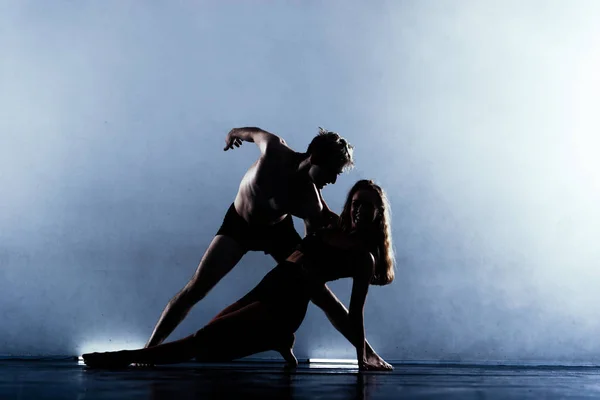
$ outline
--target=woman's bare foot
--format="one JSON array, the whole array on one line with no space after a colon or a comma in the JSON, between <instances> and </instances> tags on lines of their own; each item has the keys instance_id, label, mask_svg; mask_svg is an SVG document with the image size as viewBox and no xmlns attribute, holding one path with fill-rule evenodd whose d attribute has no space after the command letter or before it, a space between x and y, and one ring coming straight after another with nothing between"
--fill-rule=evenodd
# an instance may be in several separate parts
<instances>
[{"instance_id":1,"label":"woman's bare foot","mask_svg":"<svg viewBox=\"0 0 600 400\"><path fill-rule=\"evenodd\" d=\"M287 363L286 368L295 368L298 366L298 362L293 352L293 346L295 342L295 337L294 333L284 336L280 342L281 344L277 350L281 355Z\"/></svg>"},{"instance_id":2,"label":"woman's bare foot","mask_svg":"<svg viewBox=\"0 0 600 400\"><path fill-rule=\"evenodd\" d=\"M90 367L97 368L115 368L113 369L127 368L131 363L127 351L116 351L118 352L91 353L83 354L83 359L86 365Z\"/></svg>"},{"instance_id":3,"label":"woman's bare foot","mask_svg":"<svg viewBox=\"0 0 600 400\"><path fill-rule=\"evenodd\" d=\"M298 366L298 362L294 354L293 353L292 348L287 348L289 349L285 349L279 350L279 352L285 360L287 363L286 368L288 368L292 369L297 367Z\"/></svg>"}]
</instances>

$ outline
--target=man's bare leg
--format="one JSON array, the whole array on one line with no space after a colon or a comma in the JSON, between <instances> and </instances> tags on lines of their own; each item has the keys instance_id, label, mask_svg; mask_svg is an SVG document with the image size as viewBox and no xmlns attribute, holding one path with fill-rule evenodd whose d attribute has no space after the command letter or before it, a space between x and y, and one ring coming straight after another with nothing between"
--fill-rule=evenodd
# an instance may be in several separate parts
<instances>
[{"instance_id":1,"label":"man's bare leg","mask_svg":"<svg viewBox=\"0 0 600 400\"><path fill-rule=\"evenodd\" d=\"M186 316L194 305L205 297L208 293L240 260L246 251L237 241L227 236L217 235L212 241L201 260L192 278L181 291L174 296L169 302L162 313L145 347L151 347L160 344L167 338Z\"/></svg>"}]
</instances>

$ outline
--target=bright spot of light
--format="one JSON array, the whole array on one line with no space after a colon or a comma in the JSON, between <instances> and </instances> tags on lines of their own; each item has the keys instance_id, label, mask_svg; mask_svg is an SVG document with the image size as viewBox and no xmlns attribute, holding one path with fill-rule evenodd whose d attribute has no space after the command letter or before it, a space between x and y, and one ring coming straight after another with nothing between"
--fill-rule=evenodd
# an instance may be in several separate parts
<instances>
[{"instance_id":1,"label":"bright spot of light","mask_svg":"<svg viewBox=\"0 0 600 400\"><path fill-rule=\"evenodd\" d=\"M311 363L310 368L329 369L357 369L359 365L355 364L339 364L327 363L323 363L321 364L312 364Z\"/></svg>"},{"instance_id":2,"label":"bright spot of light","mask_svg":"<svg viewBox=\"0 0 600 400\"><path fill-rule=\"evenodd\" d=\"M354 359L326 359L314 358L309 358L309 363L333 364L357 365L358 365L358 361Z\"/></svg>"},{"instance_id":3,"label":"bright spot of light","mask_svg":"<svg viewBox=\"0 0 600 400\"><path fill-rule=\"evenodd\" d=\"M79 348L79 353L81 354L97 352L104 352L126 350L131 350L140 349L144 347L144 342L138 340L108 341L104 341L96 340L96 341L84 343Z\"/></svg>"}]
</instances>

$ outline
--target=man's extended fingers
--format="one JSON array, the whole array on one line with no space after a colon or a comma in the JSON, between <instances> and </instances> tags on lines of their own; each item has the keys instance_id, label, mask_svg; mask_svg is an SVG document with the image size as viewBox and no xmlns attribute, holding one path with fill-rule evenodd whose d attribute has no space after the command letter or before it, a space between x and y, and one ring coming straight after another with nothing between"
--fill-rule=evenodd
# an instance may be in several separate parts
<instances>
[{"instance_id":1,"label":"man's extended fingers","mask_svg":"<svg viewBox=\"0 0 600 400\"><path fill-rule=\"evenodd\" d=\"M224 151L226 151L235 147L240 147L242 144L242 140L238 138L231 138L233 139L226 140L227 145L225 146Z\"/></svg>"}]
</instances>

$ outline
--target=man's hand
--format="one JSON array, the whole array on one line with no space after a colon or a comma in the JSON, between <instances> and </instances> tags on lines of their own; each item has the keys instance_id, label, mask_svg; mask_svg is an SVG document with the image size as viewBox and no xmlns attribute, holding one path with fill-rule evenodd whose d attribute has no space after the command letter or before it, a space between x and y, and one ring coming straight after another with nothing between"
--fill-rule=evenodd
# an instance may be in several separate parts
<instances>
[{"instance_id":1,"label":"man's hand","mask_svg":"<svg viewBox=\"0 0 600 400\"><path fill-rule=\"evenodd\" d=\"M365 355L366 361L358 366L360 370L373 371L393 371L393 366L385 361L378 355L373 351L371 352L367 351Z\"/></svg>"},{"instance_id":2,"label":"man's hand","mask_svg":"<svg viewBox=\"0 0 600 400\"><path fill-rule=\"evenodd\" d=\"M323 226L327 228L331 228L337 226L339 220L339 216L334 212L327 208L324 208L322 212L323 224Z\"/></svg>"},{"instance_id":3,"label":"man's hand","mask_svg":"<svg viewBox=\"0 0 600 400\"><path fill-rule=\"evenodd\" d=\"M238 128L233 128L227 135L225 141L226 141L226 145L224 149L225 152L229 149L233 149L233 146L238 147L242 144L242 140L237 134L240 129Z\"/></svg>"}]
</instances>

